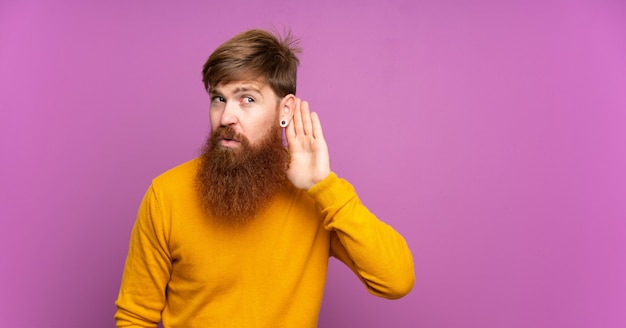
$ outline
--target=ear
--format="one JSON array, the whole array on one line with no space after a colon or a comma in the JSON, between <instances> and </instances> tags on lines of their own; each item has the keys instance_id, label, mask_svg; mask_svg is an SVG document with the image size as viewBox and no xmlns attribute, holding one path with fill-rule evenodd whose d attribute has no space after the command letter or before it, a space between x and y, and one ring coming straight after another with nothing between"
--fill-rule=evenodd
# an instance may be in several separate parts
<instances>
[{"instance_id":1,"label":"ear","mask_svg":"<svg viewBox=\"0 0 626 328\"><path fill-rule=\"evenodd\" d=\"M285 120L288 125L291 121L294 114L296 103L296 98L294 94L289 94L282 98L279 106L279 110L278 117L279 121Z\"/></svg>"}]
</instances>

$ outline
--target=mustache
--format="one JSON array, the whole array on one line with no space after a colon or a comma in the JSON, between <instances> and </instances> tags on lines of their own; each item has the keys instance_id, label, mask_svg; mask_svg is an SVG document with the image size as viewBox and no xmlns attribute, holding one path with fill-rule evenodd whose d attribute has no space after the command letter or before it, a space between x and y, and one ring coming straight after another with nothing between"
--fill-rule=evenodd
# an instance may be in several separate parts
<instances>
[{"instance_id":1,"label":"mustache","mask_svg":"<svg viewBox=\"0 0 626 328\"><path fill-rule=\"evenodd\" d=\"M216 146L220 139L234 140L243 144L249 145L249 141L246 136L242 134L237 132L233 127L229 126L218 126L211 134L210 139L210 143L214 146Z\"/></svg>"},{"instance_id":2,"label":"mustache","mask_svg":"<svg viewBox=\"0 0 626 328\"><path fill-rule=\"evenodd\" d=\"M220 138L224 138L231 139L240 140L242 136L238 133L237 133L233 127L229 126L220 126L214 131L213 132L213 137Z\"/></svg>"}]
</instances>

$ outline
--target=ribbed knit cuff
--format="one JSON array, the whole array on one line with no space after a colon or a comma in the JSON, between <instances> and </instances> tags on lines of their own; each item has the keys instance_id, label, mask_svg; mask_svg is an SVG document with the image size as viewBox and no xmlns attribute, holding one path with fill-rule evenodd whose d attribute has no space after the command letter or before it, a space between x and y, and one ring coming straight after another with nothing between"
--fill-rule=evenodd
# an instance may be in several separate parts
<instances>
[{"instance_id":1,"label":"ribbed knit cuff","mask_svg":"<svg viewBox=\"0 0 626 328\"><path fill-rule=\"evenodd\" d=\"M354 192L352 186L340 178L332 171L326 178L309 189L308 191L321 209L325 209L333 205L346 203L354 196Z\"/></svg>"}]
</instances>

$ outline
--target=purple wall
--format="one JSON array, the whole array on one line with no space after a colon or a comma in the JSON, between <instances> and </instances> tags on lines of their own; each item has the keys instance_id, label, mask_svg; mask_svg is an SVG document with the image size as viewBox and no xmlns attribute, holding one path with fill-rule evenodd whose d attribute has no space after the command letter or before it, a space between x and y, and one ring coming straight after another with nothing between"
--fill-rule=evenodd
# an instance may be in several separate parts
<instances>
[{"instance_id":1,"label":"purple wall","mask_svg":"<svg viewBox=\"0 0 626 328\"><path fill-rule=\"evenodd\" d=\"M298 92L320 113L330 147L333 170L353 183L372 211L403 233L414 253L417 280L413 293L401 300L391 301L370 297L350 271L332 259L319 327L626 327L626 3L622 1L437 1L281 1L200 1L175 4L171 1L63 2L5 0L0 3L0 276L0 327L110 327L131 227L140 201L153 176L195 156L208 130L208 100L200 81L200 67L213 48L239 31L253 27L290 26L303 42Z\"/></svg>"}]
</instances>

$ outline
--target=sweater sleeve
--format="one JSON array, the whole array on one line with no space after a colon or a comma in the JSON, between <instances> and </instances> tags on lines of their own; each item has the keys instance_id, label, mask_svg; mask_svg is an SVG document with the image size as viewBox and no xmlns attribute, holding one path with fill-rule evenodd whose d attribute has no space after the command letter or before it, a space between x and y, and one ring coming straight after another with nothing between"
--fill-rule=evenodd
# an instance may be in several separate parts
<instances>
[{"instance_id":1,"label":"sweater sleeve","mask_svg":"<svg viewBox=\"0 0 626 328\"><path fill-rule=\"evenodd\" d=\"M327 178L311 188L309 192L321 209L324 220L324 227L331 232L331 255L337 258L350 267L366 286L369 292L377 296L393 299L401 298L410 292L414 283L414 268L412 256L407 244L403 237L390 226L381 221L364 206L359 199L353 187L345 180L339 178L332 172Z\"/></svg>"},{"instance_id":2,"label":"sweater sleeve","mask_svg":"<svg viewBox=\"0 0 626 328\"><path fill-rule=\"evenodd\" d=\"M116 302L117 310L115 317L117 327L156 327L161 319L161 313L165 304L166 290L172 268L172 264L167 241L167 234L169 230L162 219L162 213L154 187L150 187L139 208L138 215L131 234L129 249L118 298Z\"/></svg>"}]
</instances>

